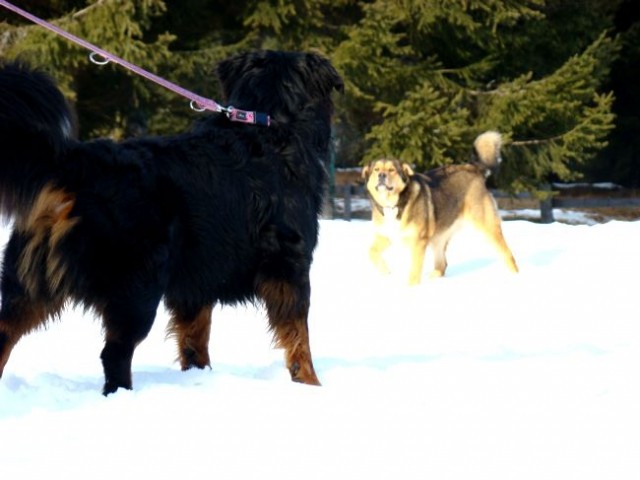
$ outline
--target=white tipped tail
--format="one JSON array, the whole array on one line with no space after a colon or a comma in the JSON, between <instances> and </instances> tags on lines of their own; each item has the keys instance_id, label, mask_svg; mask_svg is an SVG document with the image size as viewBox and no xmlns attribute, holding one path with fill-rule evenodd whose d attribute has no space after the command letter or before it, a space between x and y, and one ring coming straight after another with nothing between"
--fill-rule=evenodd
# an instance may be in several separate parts
<instances>
[{"instance_id":1,"label":"white tipped tail","mask_svg":"<svg viewBox=\"0 0 640 480\"><path fill-rule=\"evenodd\" d=\"M495 131L488 131L479 135L474 142L474 149L477 160L489 169L493 169L497 167L501 161L500 152L502 141L501 134Z\"/></svg>"}]
</instances>

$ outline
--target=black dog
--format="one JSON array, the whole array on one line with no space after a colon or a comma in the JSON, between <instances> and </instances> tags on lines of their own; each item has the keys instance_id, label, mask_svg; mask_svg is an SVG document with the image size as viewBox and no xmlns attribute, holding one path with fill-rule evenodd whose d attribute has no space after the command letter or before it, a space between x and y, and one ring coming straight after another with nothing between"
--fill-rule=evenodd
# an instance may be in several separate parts
<instances>
[{"instance_id":1,"label":"black dog","mask_svg":"<svg viewBox=\"0 0 640 480\"><path fill-rule=\"evenodd\" d=\"M168 137L133 139L119 143L104 139L84 143L73 139L71 114L61 93L47 76L14 63L0 67L0 211L14 219L14 229L5 251L1 284L2 304L0 314L0 376L18 339L60 313L67 301L95 310L103 319L106 343L101 355L105 376L104 395L114 392L120 387L132 389L131 364L135 347L148 335L162 297L171 315L169 331L177 340L181 369L209 366L208 346L212 308L216 303L227 304L263 300L276 345L285 350L286 365L294 381L319 385L311 359L307 322L310 299L309 271L318 233L318 221L331 133L332 89L343 90L342 79L326 59L314 54L267 51L240 55L222 62L216 69L226 101L238 109L260 111L271 115L271 127L233 123L222 114L209 114L188 133Z\"/></svg>"}]
</instances>

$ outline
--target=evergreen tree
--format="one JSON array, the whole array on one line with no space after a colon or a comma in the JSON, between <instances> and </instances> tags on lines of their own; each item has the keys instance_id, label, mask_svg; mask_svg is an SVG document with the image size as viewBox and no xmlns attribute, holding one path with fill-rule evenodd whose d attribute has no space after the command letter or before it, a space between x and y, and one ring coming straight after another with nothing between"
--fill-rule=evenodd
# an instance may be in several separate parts
<instances>
[{"instance_id":1,"label":"evergreen tree","mask_svg":"<svg viewBox=\"0 0 640 480\"><path fill-rule=\"evenodd\" d=\"M339 23L356 3L352 0L303 0L292 2L257 0L230 2L223 0L93 0L86 7L86 0L54 0L45 6L37 0L24 0L21 7L124 59L201 95L219 100L219 93L212 67L220 60L240 51L257 48L304 50L318 50L327 55L339 38ZM29 23L13 13L0 9L0 56L7 58L21 57L35 65L46 68L60 83L67 96L76 103L83 138L108 135L117 138L142 133L169 133L183 130L197 117L185 99L115 65L97 67L87 61L88 52L65 39Z\"/></svg>"},{"instance_id":2,"label":"evergreen tree","mask_svg":"<svg viewBox=\"0 0 640 480\"><path fill-rule=\"evenodd\" d=\"M566 57L552 59L558 64L547 71L528 71L527 59L510 57L513 48L523 50L528 34L534 27L548 23L545 9L550 7L539 0L523 1L484 0L462 2L443 2L378 0L365 6L365 17L350 30L348 39L338 47L333 56L346 78L348 87L347 114L358 118L354 123L364 141L359 144L364 161L383 156L399 157L423 169L467 159L474 136L487 129L495 129L504 133L507 145L504 164L499 178L501 187L516 191L531 190L552 179L570 180L579 175L576 167L605 144L607 134L613 125L612 95L599 91L617 51L617 42L602 32L591 32L591 39L586 47ZM541 56L531 55L536 62Z\"/></svg>"},{"instance_id":3,"label":"evergreen tree","mask_svg":"<svg viewBox=\"0 0 640 480\"><path fill-rule=\"evenodd\" d=\"M335 131L338 164L348 166L381 156L400 157L423 169L467 159L474 137L485 129L503 131L506 142L499 186L512 190L534 190L547 181L576 179L584 169L583 163L604 146L614 121L612 111L613 96L603 88L621 42L610 33L615 11L634 0L362 0L242 0L234 2L223 0L23 0L20 6L123 58L203 96L220 99L212 69L217 61L241 50L257 48L317 50L330 57L345 79L347 94L338 100ZM21 57L53 73L78 109L83 139L105 134L118 138L139 133L168 133L182 130L196 118L185 99L115 65L97 67L89 62L85 50L0 8L0 58ZM637 29L630 28L622 45L633 54ZM617 127L629 126L636 117L631 111ZM632 161L618 166L621 175L633 169ZM602 159L596 168L604 176L609 165ZM637 55L627 61L631 72ZM622 142L623 134L610 137Z\"/></svg>"},{"instance_id":4,"label":"evergreen tree","mask_svg":"<svg viewBox=\"0 0 640 480\"><path fill-rule=\"evenodd\" d=\"M637 87L640 83L640 71L638 67L640 60L640 13L637 8L637 0L624 0L616 14L616 31L620 33L622 41L621 53L613 65L608 87L615 91L615 100L613 110L616 114L615 127L610 136L608 146L600 152L594 162L590 164L587 173L591 181L612 181L630 188L640 188L640 91Z\"/></svg>"},{"instance_id":5,"label":"evergreen tree","mask_svg":"<svg viewBox=\"0 0 640 480\"><path fill-rule=\"evenodd\" d=\"M349 20L356 10L357 1L350 0L249 0L246 4L243 17L247 32L255 41L256 48L264 48L294 50L316 50L328 55L342 37L340 25Z\"/></svg>"},{"instance_id":6,"label":"evergreen tree","mask_svg":"<svg viewBox=\"0 0 640 480\"><path fill-rule=\"evenodd\" d=\"M148 81L128 73L116 65L97 66L89 62L85 49L39 26L34 25L3 8L0 27L0 55L5 59L19 58L46 70L56 78L67 97L76 104L81 128L81 136L86 138L101 135L108 135L118 138L146 128L147 116L146 111L152 110L167 94L149 85ZM170 60L169 44L175 37L164 33L149 39L146 34L153 20L166 10L163 0L98 0L87 6L80 0L59 0L51 2L45 7L41 2L27 0L21 3L21 7L96 45L103 49L151 71L157 71Z\"/></svg>"}]
</instances>

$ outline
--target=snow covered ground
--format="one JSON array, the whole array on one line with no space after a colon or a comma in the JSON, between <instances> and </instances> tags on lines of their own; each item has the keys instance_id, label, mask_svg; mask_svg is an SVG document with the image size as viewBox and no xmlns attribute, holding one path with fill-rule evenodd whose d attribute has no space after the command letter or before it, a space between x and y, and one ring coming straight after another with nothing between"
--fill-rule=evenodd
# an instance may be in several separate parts
<instances>
[{"instance_id":1,"label":"snow covered ground","mask_svg":"<svg viewBox=\"0 0 640 480\"><path fill-rule=\"evenodd\" d=\"M102 371L98 356L102 346L99 322L74 310L66 312L63 320L27 337L16 347L0 382L0 479L160 479L195 478L230 479L450 479L567 480L640 478L640 326L638 276L640 268L640 222L613 222L595 225L537 224L524 221L504 222L505 236L522 270L518 276L509 273L485 241L472 231L461 232L450 248L448 277L426 281L418 287L404 287L401 274L381 279L368 263L366 253L371 233L370 222L321 221L321 238L312 272L311 340L316 369L324 387L312 387L290 383L280 351L272 349L263 310L251 307L215 309L212 332L212 370L179 372L173 343L163 338L167 317L162 308L150 337L139 347L134 358L134 390L101 397Z\"/></svg>"}]
</instances>

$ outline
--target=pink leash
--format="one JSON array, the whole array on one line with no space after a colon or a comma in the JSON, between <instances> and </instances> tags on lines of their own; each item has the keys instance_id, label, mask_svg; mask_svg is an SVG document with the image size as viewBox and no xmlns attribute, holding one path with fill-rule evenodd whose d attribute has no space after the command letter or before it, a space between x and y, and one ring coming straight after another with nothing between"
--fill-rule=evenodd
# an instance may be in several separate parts
<instances>
[{"instance_id":1,"label":"pink leash","mask_svg":"<svg viewBox=\"0 0 640 480\"><path fill-rule=\"evenodd\" d=\"M157 84L190 100L190 105L193 110L201 112L205 110L226 114L231 121L268 126L270 125L270 118L267 114L251 111L238 110L231 106L225 107L210 99L200 96L120 58L66 31L27 12L4 0L0 0L0 5L41 26L91 51L90 59L94 64L102 65L113 62ZM97 59L96 56L102 57L103 60Z\"/></svg>"}]
</instances>

